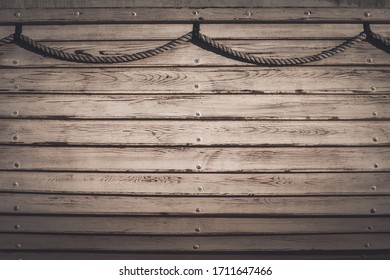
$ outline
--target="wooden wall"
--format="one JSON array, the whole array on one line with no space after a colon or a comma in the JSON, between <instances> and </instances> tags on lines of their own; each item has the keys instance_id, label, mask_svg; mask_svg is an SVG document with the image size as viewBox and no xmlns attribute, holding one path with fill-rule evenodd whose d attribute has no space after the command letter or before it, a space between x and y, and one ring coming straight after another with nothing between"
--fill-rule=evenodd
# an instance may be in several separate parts
<instances>
[{"instance_id":1,"label":"wooden wall","mask_svg":"<svg viewBox=\"0 0 390 280\"><path fill-rule=\"evenodd\" d=\"M111 65L72 63L39 55L14 44L0 46L0 259L60 259L247 258L390 258L390 54L365 41L345 52L319 62L293 67L263 67L232 60L190 43L155 57L135 62ZM98 55L124 54L150 49L191 31L193 21L201 21L201 32L235 49L269 57L287 57L314 54L334 46L363 31L362 22L370 22L374 31L390 38L390 12L385 1L291 1L289 9L283 1L240 1L217 1L207 5L200 1L188 1L181 7L198 7L178 9L162 3L157 7L149 1L129 1L126 10L122 1L70 1L27 1L3 1L0 6L0 38L13 33L15 24L22 23L24 34L46 45L71 52Z\"/></svg>"}]
</instances>

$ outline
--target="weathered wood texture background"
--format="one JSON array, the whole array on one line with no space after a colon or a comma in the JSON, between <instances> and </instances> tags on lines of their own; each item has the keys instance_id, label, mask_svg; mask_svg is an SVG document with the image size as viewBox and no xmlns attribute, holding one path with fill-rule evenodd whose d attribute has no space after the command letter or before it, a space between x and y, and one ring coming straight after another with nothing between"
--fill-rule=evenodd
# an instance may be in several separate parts
<instances>
[{"instance_id":1,"label":"weathered wood texture background","mask_svg":"<svg viewBox=\"0 0 390 280\"><path fill-rule=\"evenodd\" d=\"M259 67L229 59L189 43L156 57L136 62L112 65L77 64L40 56L11 43L0 48L0 259L61 259L246 258L390 258L390 54L364 42L344 53L323 61L301 66L281 68ZM390 5L388 1L137 1L0 1L0 38L13 33L15 24L22 23L24 34L47 45L71 52L99 55L121 54L149 49L191 31L193 21L201 21L201 32L235 49L272 57L285 57L315 54L363 31L362 22L370 22L374 31L390 38Z\"/></svg>"}]
</instances>

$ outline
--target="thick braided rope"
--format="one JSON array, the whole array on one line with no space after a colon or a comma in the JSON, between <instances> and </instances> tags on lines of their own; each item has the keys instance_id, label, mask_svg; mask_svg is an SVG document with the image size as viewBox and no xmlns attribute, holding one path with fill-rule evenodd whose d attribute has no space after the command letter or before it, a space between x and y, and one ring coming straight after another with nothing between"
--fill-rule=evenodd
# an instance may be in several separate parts
<instances>
[{"instance_id":1,"label":"thick braided rope","mask_svg":"<svg viewBox=\"0 0 390 280\"><path fill-rule=\"evenodd\" d=\"M192 31L163 45L152 49L136 53L131 54L127 54L115 56L97 56L64 52L64 51L52 48L39 43L30 38L26 36L21 34L17 37L14 38L16 41L26 45L31 48L35 51L42 54L47 55L51 57L63 60L81 63L97 63L104 64L117 63L130 62L147 58L155 56L172 49L184 43L191 41L192 37Z\"/></svg>"},{"instance_id":2,"label":"thick braided rope","mask_svg":"<svg viewBox=\"0 0 390 280\"><path fill-rule=\"evenodd\" d=\"M7 44L13 43L14 41L14 34L12 34L8 36L1 39L0 40L0 46Z\"/></svg>"},{"instance_id":3,"label":"thick braided rope","mask_svg":"<svg viewBox=\"0 0 390 280\"><path fill-rule=\"evenodd\" d=\"M229 56L238 60L248 62L253 64L271 66L287 66L303 64L322 60L333 56L339 53L345 52L349 48L358 43L366 39L367 36L365 32L361 32L360 34L340 44L335 47L317 54L302 57L288 58L275 58L259 57L245 52L241 52L233 49L217 42L213 39L199 32L196 37L194 37L198 39L212 48L217 50L222 53L229 55Z\"/></svg>"}]
</instances>

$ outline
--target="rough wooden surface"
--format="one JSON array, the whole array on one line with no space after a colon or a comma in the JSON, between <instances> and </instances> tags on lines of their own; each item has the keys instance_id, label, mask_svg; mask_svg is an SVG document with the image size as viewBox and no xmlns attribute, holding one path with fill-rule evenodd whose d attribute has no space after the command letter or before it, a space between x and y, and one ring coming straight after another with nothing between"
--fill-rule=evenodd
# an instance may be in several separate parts
<instances>
[{"instance_id":1,"label":"rough wooden surface","mask_svg":"<svg viewBox=\"0 0 390 280\"><path fill-rule=\"evenodd\" d=\"M32 147L0 146L0 170L35 170L80 171L114 171L173 172L177 171L182 172L247 172L284 171L291 172L308 171L312 172L321 171L390 171L390 152L388 148L373 147L369 148L255 148L165 148L156 147L131 148L59 147Z\"/></svg>"},{"instance_id":2,"label":"rough wooden surface","mask_svg":"<svg viewBox=\"0 0 390 280\"><path fill-rule=\"evenodd\" d=\"M364 16L368 9L332 8L313 8L309 9L295 8L240 8L231 9L227 8L202 8L198 9L194 8L100 8L56 9L40 8L30 9L19 9L20 16L15 17L15 8L0 10L0 23L63 23L86 22L92 23L107 22L117 22L121 23L126 22L176 22L180 21L184 22L195 21L218 22L270 22L274 21L279 22L358 22L366 21L373 22L390 22L390 9L370 9L370 17Z\"/></svg>"},{"instance_id":3,"label":"rough wooden surface","mask_svg":"<svg viewBox=\"0 0 390 280\"><path fill-rule=\"evenodd\" d=\"M0 194L0 198L4 203L0 205L0 213L63 214L75 214L84 215L88 214L101 215L186 215L194 214L201 215L277 215L281 216L296 215L318 216L323 215L333 215L337 216L344 215L390 215L390 196L356 196L346 197L342 196L334 197L329 196L317 197L199 197L161 197L105 196L69 195L41 194Z\"/></svg>"},{"instance_id":4,"label":"rough wooden surface","mask_svg":"<svg viewBox=\"0 0 390 280\"><path fill-rule=\"evenodd\" d=\"M78 94L70 95L24 94L19 93L15 94L0 94L0 118L38 118L87 119L218 119L280 120L390 120L390 95L335 95L319 96L302 94L298 95L273 95L259 94L237 95L190 95L186 94L174 95L85 95Z\"/></svg>"},{"instance_id":5,"label":"rough wooden surface","mask_svg":"<svg viewBox=\"0 0 390 280\"><path fill-rule=\"evenodd\" d=\"M29 172L16 172L0 171L0 192L23 193L31 192L44 193L70 193L128 195L184 195L215 196L228 195L251 196L308 195L381 195L390 194L390 173L282 173L274 174L270 173L260 174L212 174L136 173L127 174L119 173L99 173Z\"/></svg>"}]
</instances>

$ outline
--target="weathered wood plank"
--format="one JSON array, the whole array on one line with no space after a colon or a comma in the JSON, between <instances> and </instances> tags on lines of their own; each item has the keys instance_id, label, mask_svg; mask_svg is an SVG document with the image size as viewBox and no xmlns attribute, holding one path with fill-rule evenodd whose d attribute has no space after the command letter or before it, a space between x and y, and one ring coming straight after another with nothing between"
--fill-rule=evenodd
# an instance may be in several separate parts
<instances>
[{"instance_id":1,"label":"weathered wood plank","mask_svg":"<svg viewBox=\"0 0 390 280\"><path fill-rule=\"evenodd\" d=\"M390 7L389 3L385 1L357 0L330 0L326 1L320 0L244 0L215 0L211 1L207 0L184 0L179 1L163 0L158 1L152 0L69 0L65 1L55 0L4 0L0 2L0 8L63 8L86 7L166 7L237 7L235 8L244 7L344 7L355 8L359 7L374 8L381 8Z\"/></svg>"},{"instance_id":2,"label":"weathered wood plank","mask_svg":"<svg viewBox=\"0 0 390 280\"><path fill-rule=\"evenodd\" d=\"M326 250L367 250L390 249L390 234L344 234L310 235L275 235L253 236L232 236L216 237L184 236L180 237L174 236L87 236L68 235L7 234L0 234L0 249L15 249L15 244L20 244L22 250L96 250L129 251L199 251L207 252L208 251L283 251Z\"/></svg>"},{"instance_id":3,"label":"weathered wood plank","mask_svg":"<svg viewBox=\"0 0 390 280\"><path fill-rule=\"evenodd\" d=\"M126 174L116 173L84 173L44 172L16 172L0 171L0 192L26 192L98 194L143 195L191 195L208 196L233 195L238 196L287 195L379 195L390 194L390 173L300 173L268 174L211 174L137 173Z\"/></svg>"},{"instance_id":4,"label":"weathered wood plank","mask_svg":"<svg viewBox=\"0 0 390 280\"><path fill-rule=\"evenodd\" d=\"M20 250L16 251L0 251L0 260L179 260L243 260L293 260L291 259L304 260L312 259L327 260L340 260L344 259L348 260L355 259L381 259L385 260L389 259L390 253L382 250L358 251L360 250L348 251L317 251L311 252L307 251L303 252L263 252L259 253L253 252L239 252L241 253L223 252L214 253L208 252L191 252L185 253L181 252L177 253L172 252L168 253L158 252L160 253L146 252L129 253L123 252L94 252L86 251L82 252L62 251L27 251Z\"/></svg>"},{"instance_id":5,"label":"weathered wood plank","mask_svg":"<svg viewBox=\"0 0 390 280\"><path fill-rule=\"evenodd\" d=\"M298 215L316 216L321 215L390 215L390 196L342 196L334 197L330 196L316 197L231 197L165 197L108 196L65 195L47 194L12 194L0 193L0 213L45 214L74 214L81 215L85 214L102 215L185 215L193 214L200 215L279 215L287 216Z\"/></svg>"},{"instance_id":6,"label":"weathered wood plank","mask_svg":"<svg viewBox=\"0 0 390 280\"><path fill-rule=\"evenodd\" d=\"M226 119L287 120L291 119L298 120L335 120L371 119L386 120L390 119L390 95L329 95L325 96L301 95L196 95L115 95L61 95L19 94L0 94L0 117L7 118L64 118L69 119L73 118L86 119L94 118L103 119L218 119Z\"/></svg>"},{"instance_id":7,"label":"weathered wood plank","mask_svg":"<svg viewBox=\"0 0 390 280\"><path fill-rule=\"evenodd\" d=\"M0 92L17 92L78 93L82 92L92 94L101 93L132 94L142 93L146 94L165 93L169 94L192 93L301 93L324 94L382 94L390 92L390 69L378 67L374 68L355 68L319 67L296 67L280 68L247 67L243 68L142 68L135 69L107 68L103 72L98 69L69 69L65 68L59 69L25 69L21 70L15 69L0 69Z\"/></svg>"},{"instance_id":8,"label":"weathered wood plank","mask_svg":"<svg viewBox=\"0 0 390 280\"><path fill-rule=\"evenodd\" d=\"M390 9L370 9L370 16L366 16L367 9L361 9L341 8L337 9L331 8L313 8L309 9L297 8L204 8L197 9L193 8L122 8L67 8L59 9L37 8L18 9L18 16L15 16L15 9L0 9L0 22L9 24L22 23L73 23L78 22L97 23L116 22L120 23L145 22L190 22L195 21L218 22L324 22L360 22L364 21L375 22L390 22Z\"/></svg>"},{"instance_id":9,"label":"weathered wood plank","mask_svg":"<svg viewBox=\"0 0 390 280\"><path fill-rule=\"evenodd\" d=\"M353 148L349 147L339 148L256 148L252 147L234 148L164 148L157 147L151 148L132 148L56 147L0 146L0 170L36 170L69 171L117 171L170 172L247 172L282 171L295 172L308 171L312 172L325 171L390 171L390 149L377 147L365 148Z\"/></svg>"},{"instance_id":10,"label":"weathered wood plank","mask_svg":"<svg viewBox=\"0 0 390 280\"><path fill-rule=\"evenodd\" d=\"M232 217L227 218L193 217L164 217L142 216L119 217L47 216L10 216L0 215L0 233L44 233L87 234L125 234L180 235L219 235L270 234L274 233L278 234L341 233L390 232L390 218L386 217L377 218L373 217L365 218L357 218L353 217L345 218L341 217L335 218L254 218Z\"/></svg>"},{"instance_id":11,"label":"weathered wood plank","mask_svg":"<svg viewBox=\"0 0 390 280\"><path fill-rule=\"evenodd\" d=\"M193 27L189 24L90 24L79 24L75 25L27 25L23 26L23 34L24 34L35 40L56 41L80 40L84 41L95 40L167 40L179 37L191 31ZM364 30L362 24L301 24L297 23L285 24L243 24L201 24L201 32L208 36L218 39L316 39L344 39L354 37ZM386 37L390 37L390 30L388 24L373 24L371 29ZM13 26L0 26L0 37L4 37L14 32Z\"/></svg>"},{"instance_id":12,"label":"weathered wood plank","mask_svg":"<svg viewBox=\"0 0 390 280\"><path fill-rule=\"evenodd\" d=\"M322 146L326 145L349 146L381 146L390 144L390 122L358 122L352 121L348 122L334 121L321 122L307 121L296 122L274 121L255 122L251 121L200 121L196 120L178 121L97 121L76 120L71 121L55 120L0 120L0 144L76 145L144 146L145 145L186 146L192 145L201 146L295 146ZM44 132L40 131L44 126Z\"/></svg>"},{"instance_id":13,"label":"weathered wood plank","mask_svg":"<svg viewBox=\"0 0 390 280\"><path fill-rule=\"evenodd\" d=\"M276 58L283 57L293 57L316 54L340 44L343 41L337 40L247 40L243 41L231 40L218 41L237 50L251 53L260 56ZM224 57L198 47L192 44L184 44L175 49L152 58L133 62L116 64L115 67L129 67L134 66L138 67L163 66L242 66L246 65L253 66L250 64L246 63ZM163 45L166 41L93 41L91 42L44 42L49 46L72 53L80 53L96 55L115 55L133 53L146 50ZM112 65L74 63L45 57L28 51L13 44L1 46L0 59L0 66L13 67L74 67L112 67ZM310 63L311 65L390 65L390 55L366 42L362 42L345 52L318 62Z\"/></svg>"}]
</instances>

